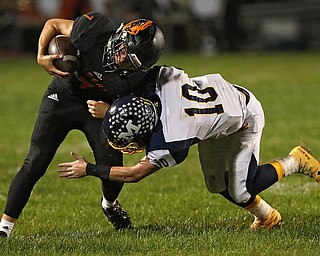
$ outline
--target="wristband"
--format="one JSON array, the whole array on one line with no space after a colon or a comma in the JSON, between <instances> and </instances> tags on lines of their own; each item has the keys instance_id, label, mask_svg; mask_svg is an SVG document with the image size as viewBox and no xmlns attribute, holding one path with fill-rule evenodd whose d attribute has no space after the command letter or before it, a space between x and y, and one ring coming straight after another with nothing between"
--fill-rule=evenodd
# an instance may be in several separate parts
<instances>
[{"instance_id":1,"label":"wristband","mask_svg":"<svg viewBox=\"0 0 320 256\"><path fill-rule=\"evenodd\" d=\"M96 165L94 164L88 163L86 167L86 174L88 175L97 177L101 179L108 180L109 180L109 177L111 166Z\"/></svg>"}]
</instances>

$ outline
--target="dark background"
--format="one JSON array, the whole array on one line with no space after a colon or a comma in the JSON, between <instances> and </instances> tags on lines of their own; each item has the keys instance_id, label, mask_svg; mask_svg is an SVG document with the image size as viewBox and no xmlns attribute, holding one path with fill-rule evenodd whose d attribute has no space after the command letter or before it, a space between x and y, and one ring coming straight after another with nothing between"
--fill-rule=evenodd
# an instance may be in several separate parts
<instances>
[{"instance_id":1,"label":"dark background","mask_svg":"<svg viewBox=\"0 0 320 256\"><path fill-rule=\"evenodd\" d=\"M261 0L126 0L119 1L112 0L2 0L0 4L0 52L13 54L28 53L36 53L38 37L44 23L48 18L57 17L73 19L81 14L92 10L96 10L109 15L117 24L123 20L128 21L138 18L150 18L157 22L165 32L166 38L166 48L168 52L175 51L201 52L210 55L221 52L242 51L283 51L320 50L320 0L265 1Z\"/></svg>"}]
</instances>

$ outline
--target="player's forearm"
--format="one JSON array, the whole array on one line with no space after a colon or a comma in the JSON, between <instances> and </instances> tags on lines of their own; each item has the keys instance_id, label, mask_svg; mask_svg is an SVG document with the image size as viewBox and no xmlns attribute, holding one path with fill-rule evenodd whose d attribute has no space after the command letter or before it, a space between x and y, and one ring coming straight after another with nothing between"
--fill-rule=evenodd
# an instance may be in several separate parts
<instances>
[{"instance_id":1,"label":"player's forearm","mask_svg":"<svg viewBox=\"0 0 320 256\"><path fill-rule=\"evenodd\" d=\"M88 163L86 167L86 174L89 175L118 182L133 183L139 182L142 179L151 174L159 169L148 162L142 159L137 165L133 166L115 166L111 167L109 166L95 165Z\"/></svg>"},{"instance_id":2,"label":"player's forearm","mask_svg":"<svg viewBox=\"0 0 320 256\"><path fill-rule=\"evenodd\" d=\"M128 167L116 166L112 167L109 175L109 179L114 181L123 182L129 183L138 182L149 175L159 170L159 168L150 163L146 157L145 157L139 161L139 163L134 166Z\"/></svg>"},{"instance_id":3,"label":"player's forearm","mask_svg":"<svg viewBox=\"0 0 320 256\"><path fill-rule=\"evenodd\" d=\"M109 175L109 179L113 181L129 183L136 183L138 182L150 174L152 173L147 169L144 170L140 168L136 168L136 166L128 167L114 166L116 167L112 167Z\"/></svg>"},{"instance_id":4,"label":"player's forearm","mask_svg":"<svg viewBox=\"0 0 320 256\"><path fill-rule=\"evenodd\" d=\"M140 160L139 163L134 166L113 166L97 165L88 163L86 159L78 155L72 151L72 156L76 161L62 163L58 165L58 172L60 173L59 177L71 179L72 178L79 178L83 177L87 175L97 177L101 179L114 181L119 182L123 182L130 183L137 182L149 175L159 170L159 168L150 163L146 157Z\"/></svg>"},{"instance_id":5,"label":"player's forearm","mask_svg":"<svg viewBox=\"0 0 320 256\"><path fill-rule=\"evenodd\" d=\"M137 182L142 178L134 172L132 171L132 167L123 167L117 166L113 167L101 165L96 165L89 163L88 163L86 167L86 174L90 176L94 176L103 179L119 182L127 182L125 183Z\"/></svg>"}]
</instances>

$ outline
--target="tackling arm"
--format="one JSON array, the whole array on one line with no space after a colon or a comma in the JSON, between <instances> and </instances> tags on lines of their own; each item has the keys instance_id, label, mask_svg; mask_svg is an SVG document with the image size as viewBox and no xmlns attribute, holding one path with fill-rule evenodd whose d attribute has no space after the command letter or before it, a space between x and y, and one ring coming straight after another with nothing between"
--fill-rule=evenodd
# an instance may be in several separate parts
<instances>
[{"instance_id":1,"label":"tackling arm","mask_svg":"<svg viewBox=\"0 0 320 256\"><path fill-rule=\"evenodd\" d=\"M80 178L88 175L95 176L99 178L106 178L112 181L129 183L133 183L137 182L151 174L159 170L159 168L150 163L146 157L140 160L136 165L132 166L107 166L95 165L88 163L86 159L74 153L70 153L75 160L76 161L70 162L62 163L58 165L58 171L60 174L59 176L62 178L69 178L67 179L76 178Z\"/></svg>"},{"instance_id":2,"label":"tackling arm","mask_svg":"<svg viewBox=\"0 0 320 256\"><path fill-rule=\"evenodd\" d=\"M115 166L111 168L109 176L109 179L113 181L129 183L138 182L142 179L155 172L160 169L150 163L146 157L145 157L139 161L139 163L134 166L128 167Z\"/></svg>"}]
</instances>

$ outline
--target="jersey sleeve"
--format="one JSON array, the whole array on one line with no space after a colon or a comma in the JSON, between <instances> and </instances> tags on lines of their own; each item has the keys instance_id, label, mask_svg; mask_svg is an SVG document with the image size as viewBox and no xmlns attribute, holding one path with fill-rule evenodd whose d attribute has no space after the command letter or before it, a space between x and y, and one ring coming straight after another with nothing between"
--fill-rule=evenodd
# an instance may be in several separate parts
<instances>
[{"instance_id":1,"label":"jersey sleeve","mask_svg":"<svg viewBox=\"0 0 320 256\"><path fill-rule=\"evenodd\" d=\"M189 150L191 145L192 145L192 141L190 140L174 142L167 143L164 138L162 130L154 133L152 137L149 145L147 149L147 157L150 162L154 165L160 168L165 167L171 167L177 165L185 160L188 155Z\"/></svg>"},{"instance_id":2,"label":"jersey sleeve","mask_svg":"<svg viewBox=\"0 0 320 256\"><path fill-rule=\"evenodd\" d=\"M177 165L177 163L173 157L167 149L161 149L157 150L151 151L147 153L147 157L150 163L151 163L159 168L165 167L169 167Z\"/></svg>"},{"instance_id":3,"label":"jersey sleeve","mask_svg":"<svg viewBox=\"0 0 320 256\"><path fill-rule=\"evenodd\" d=\"M109 36L113 34L117 29L114 23L106 16L100 13L96 12L91 12L78 17L74 22L73 27L71 31L70 37L72 42L75 46L75 47L81 51L86 51L91 48L101 35L105 35L107 40Z\"/></svg>"}]
</instances>

